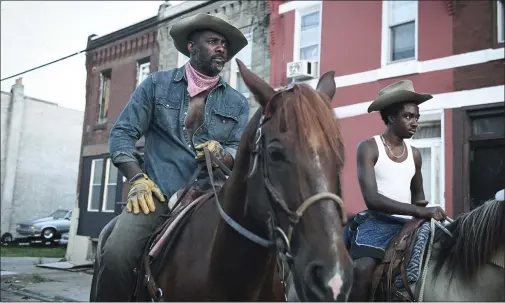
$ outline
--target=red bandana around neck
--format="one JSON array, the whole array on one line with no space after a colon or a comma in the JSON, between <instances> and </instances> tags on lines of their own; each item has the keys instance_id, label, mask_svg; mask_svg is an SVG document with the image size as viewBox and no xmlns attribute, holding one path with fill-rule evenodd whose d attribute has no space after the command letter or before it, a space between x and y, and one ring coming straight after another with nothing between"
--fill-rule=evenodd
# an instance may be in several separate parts
<instances>
[{"instance_id":1,"label":"red bandana around neck","mask_svg":"<svg viewBox=\"0 0 505 303\"><path fill-rule=\"evenodd\" d=\"M188 80L188 86L187 90L190 96L193 97L204 91L211 89L218 84L219 80L219 75L212 77L207 76L202 74L192 67L191 62L187 62L185 67L187 80Z\"/></svg>"}]
</instances>

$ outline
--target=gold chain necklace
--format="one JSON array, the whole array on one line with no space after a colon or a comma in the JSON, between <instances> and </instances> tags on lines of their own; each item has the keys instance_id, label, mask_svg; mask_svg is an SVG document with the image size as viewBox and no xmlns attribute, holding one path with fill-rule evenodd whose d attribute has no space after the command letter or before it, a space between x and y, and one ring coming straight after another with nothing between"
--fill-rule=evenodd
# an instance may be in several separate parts
<instances>
[{"instance_id":1,"label":"gold chain necklace","mask_svg":"<svg viewBox=\"0 0 505 303\"><path fill-rule=\"evenodd\" d=\"M391 155L396 158L401 158L404 154L406 149L404 141L402 141L403 149L403 150L400 156L396 156L393 152L389 145L386 142L383 136L381 135L382 142L385 144L388 149Z\"/></svg>"}]
</instances>

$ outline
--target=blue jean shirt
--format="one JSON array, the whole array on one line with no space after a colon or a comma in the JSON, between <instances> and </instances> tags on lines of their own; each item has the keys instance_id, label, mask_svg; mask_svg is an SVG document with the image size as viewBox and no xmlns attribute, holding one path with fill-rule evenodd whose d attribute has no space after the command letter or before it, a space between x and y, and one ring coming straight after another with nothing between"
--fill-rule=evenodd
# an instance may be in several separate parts
<instances>
[{"instance_id":1,"label":"blue jean shirt","mask_svg":"<svg viewBox=\"0 0 505 303\"><path fill-rule=\"evenodd\" d=\"M171 70L152 73L138 86L131 96L129 101L118 117L110 133L109 146L112 163L116 166L122 163L133 161L140 163L143 159L134 145L144 134L145 138L144 153L144 166L146 174L158 185L165 196L169 197L187 183L197 167L196 154L194 147L209 140L216 140L235 158L236 152L240 139L248 121L249 113L249 106L246 98L240 93L227 84L221 77L219 83L208 95L205 106L204 123L196 129L191 140L186 129L185 124L189 103L189 95L187 91L187 81L185 73L185 66Z\"/></svg>"}]
</instances>

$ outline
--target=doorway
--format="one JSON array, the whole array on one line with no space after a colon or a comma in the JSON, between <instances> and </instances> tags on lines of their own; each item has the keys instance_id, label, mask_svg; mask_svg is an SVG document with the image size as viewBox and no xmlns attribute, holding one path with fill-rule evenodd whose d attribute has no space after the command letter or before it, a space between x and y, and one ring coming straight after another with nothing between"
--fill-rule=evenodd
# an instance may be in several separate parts
<instances>
[{"instance_id":1,"label":"doorway","mask_svg":"<svg viewBox=\"0 0 505 303\"><path fill-rule=\"evenodd\" d=\"M494 198L497 191L505 188L505 119L503 111L503 107L499 108L496 107L468 112L469 122L469 127L466 129L470 132L468 161L469 165L468 187L469 193L469 211L481 205L486 201Z\"/></svg>"},{"instance_id":2,"label":"doorway","mask_svg":"<svg viewBox=\"0 0 505 303\"><path fill-rule=\"evenodd\" d=\"M470 154L470 208L471 210L481 205L486 201L490 199L494 199L495 193L505 187L505 140L501 140L489 140L481 142L472 142Z\"/></svg>"},{"instance_id":3,"label":"doorway","mask_svg":"<svg viewBox=\"0 0 505 303\"><path fill-rule=\"evenodd\" d=\"M471 211L489 199L493 199L498 190L505 189L505 142L505 115L503 102L456 109L453 112L453 198L454 216Z\"/></svg>"}]
</instances>

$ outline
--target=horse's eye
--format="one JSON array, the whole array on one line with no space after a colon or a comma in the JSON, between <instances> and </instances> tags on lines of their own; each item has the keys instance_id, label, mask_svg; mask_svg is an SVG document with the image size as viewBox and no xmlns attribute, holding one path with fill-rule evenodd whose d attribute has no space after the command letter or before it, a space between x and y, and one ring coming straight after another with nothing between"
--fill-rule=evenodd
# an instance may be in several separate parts
<instances>
[{"instance_id":1,"label":"horse's eye","mask_svg":"<svg viewBox=\"0 0 505 303\"><path fill-rule=\"evenodd\" d=\"M283 153L277 150L274 150L269 152L269 155L272 161L283 161L285 158Z\"/></svg>"}]
</instances>

